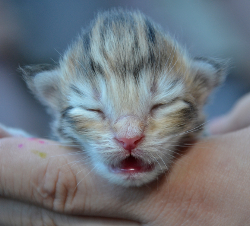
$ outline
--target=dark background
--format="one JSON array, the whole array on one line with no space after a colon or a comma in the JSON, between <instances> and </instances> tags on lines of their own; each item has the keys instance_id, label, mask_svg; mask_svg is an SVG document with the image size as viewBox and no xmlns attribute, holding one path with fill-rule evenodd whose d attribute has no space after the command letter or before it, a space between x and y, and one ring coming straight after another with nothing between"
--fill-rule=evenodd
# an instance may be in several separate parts
<instances>
[{"instance_id":1,"label":"dark background","mask_svg":"<svg viewBox=\"0 0 250 226\"><path fill-rule=\"evenodd\" d=\"M210 104L205 108L209 119L213 118L227 112L239 98L250 90L250 12L250 0L179 0L175 1L161 0L74 0L45 0L41 1L23 0L0 0L0 122L8 126L22 128L38 136L48 137L50 119L45 110L33 97L16 71L19 65L39 63L51 63L59 59L59 53L63 53L74 37L80 33L81 28L86 27L95 16L98 11L102 11L117 7L129 9L138 9L150 17L174 37L190 52L191 56L208 56L231 60L230 73L224 85L217 90L211 99Z\"/></svg>"}]
</instances>

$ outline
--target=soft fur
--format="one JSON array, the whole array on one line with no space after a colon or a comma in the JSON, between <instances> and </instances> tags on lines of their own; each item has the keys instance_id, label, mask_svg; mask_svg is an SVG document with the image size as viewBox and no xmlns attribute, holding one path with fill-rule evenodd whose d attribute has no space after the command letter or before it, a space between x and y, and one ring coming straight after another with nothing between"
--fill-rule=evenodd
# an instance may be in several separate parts
<instances>
[{"instance_id":1,"label":"soft fur","mask_svg":"<svg viewBox=\"0 0 250 226\"><path fill-rule=\"evenodd\" d=\"M98 15L89 28L85 30L68 49L61 59L58 65L52 66L48 65L28 66L21 69L28 86L37 97L48 107L55 118L53 130L59 141L70 144L77 144L90 159L93 166L98 173L115 183L127 186L139 186L153 180L159 175L169 169L176 146L185 140L196 139L202 130L204 119L202 109L212 89L222 82L225 72L225 63L211 59L199 58L193 59L168 35L164 34L156 24L139 12L131 12L119 10L113 10ZM152 171L127 177L110 171L109 166L118 164L130 155L116 141L114 137L124 137L128 138L143 135L138 147L131 152L132 156L155 166Z\"/></svg>"}]
</instances>

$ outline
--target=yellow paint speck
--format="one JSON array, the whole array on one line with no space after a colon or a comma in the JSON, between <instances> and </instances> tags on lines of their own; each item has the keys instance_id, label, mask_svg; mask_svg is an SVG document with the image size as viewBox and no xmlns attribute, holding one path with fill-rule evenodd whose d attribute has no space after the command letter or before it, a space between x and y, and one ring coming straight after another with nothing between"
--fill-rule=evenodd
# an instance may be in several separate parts
<instances>
[{"instance_id":1,"label":"yellow paint speck","mask_svg":"<svg viewBox=\"0 0 250 226\"><path fill-rule=\"evenodd\" d=\"M42 152L35 150L31 150L31 152L35 154L44 159L45 158L47 157L47 153Z\"/></svg>"}]
</instances>

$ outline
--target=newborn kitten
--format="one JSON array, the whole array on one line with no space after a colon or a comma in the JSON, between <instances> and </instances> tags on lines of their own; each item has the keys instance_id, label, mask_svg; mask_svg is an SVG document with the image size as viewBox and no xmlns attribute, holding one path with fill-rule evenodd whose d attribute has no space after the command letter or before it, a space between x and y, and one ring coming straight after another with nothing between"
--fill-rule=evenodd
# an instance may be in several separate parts
<instances>
[{"instance_id":1,"label":"newborn kitten","mask_svg":"<svg viewBox=\"0 0 250 226\"><path fill-rule=\"evenodd\" d=\"M139 12L131 12L119 10L112 10L98 15L89 28L85 30L68 49L60 60L59 64L54 66L48 65L27 66L21 69L28 86L32 91L50 110L55 119L53 126L54 135L63 143L72 144L77 144L85 156L89 157L90 161L96 172L112 182L126 186L139 186L155 179L159 175L168 170L173 160L173 155L178 147L182 142L196 139L202 131L204 120L202 109L212 89L222 82L225 72L225 64L212 59L199 58L193 59L170 37L162 32L159 26Z\"/></svg>"}]
</instances>

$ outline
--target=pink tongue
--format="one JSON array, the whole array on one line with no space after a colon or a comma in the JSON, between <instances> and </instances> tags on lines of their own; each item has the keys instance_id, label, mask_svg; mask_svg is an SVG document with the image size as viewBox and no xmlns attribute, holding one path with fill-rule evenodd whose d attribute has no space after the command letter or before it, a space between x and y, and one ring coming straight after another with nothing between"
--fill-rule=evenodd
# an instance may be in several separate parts
<instances>
[{"instance_id":1,"label":"pink tongue","mask_svg":"<svg viewBox=\"0 0 250 226\"><path fill-rule=\"evenodd\" d=\"M146 164L141 160L139 160L132 156L130 156L128 157L122 161L121 161L119 165L111 167L112 171L115 173L120 173L124 174L129 173L127 174L136 173L140 173L147 172L152 170L154 166L152 165Z\"/></svg>"},{"instance_id":2,"label":"pink tongue","mask_svg":"<svg viewBox=\"0 0 250 226\"><path fill-rule=\"evenodd\" d=\"M122 172L126 173L126 172L130 173L135 172L139 172L144 171L144 166L143 168L142 162L135 158L131 156L127 158L122 161L119 167Z\"/></svg>"}]
</instances>

